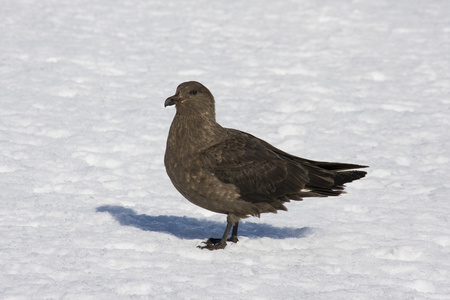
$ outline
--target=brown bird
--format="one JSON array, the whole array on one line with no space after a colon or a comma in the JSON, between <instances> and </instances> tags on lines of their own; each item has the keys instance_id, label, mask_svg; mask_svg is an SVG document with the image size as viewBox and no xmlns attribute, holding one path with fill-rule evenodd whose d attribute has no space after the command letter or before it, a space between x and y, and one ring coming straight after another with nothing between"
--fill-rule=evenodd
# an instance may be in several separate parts
<instances>
[{"instance_id":1,"label":"brown bird","mask_svg":"<svg viewBox=\"0 0 450 300\"><path fill-rule=\"evenodd\" d=\"M214 97L208 89L198 82L191 81L182 83L177 87L176 94L166 99L165 106L176 105L176 114L171 125L167 141L164 161L167 173L176 189L189 201L205 209L227 215L227 225L222 238L218 239L210 238L199 248L212 250L225 248L228 236L233 226L231 238L227 241L237 242L238 223L241 219L269 212L275 213L279 210L287 210L284 203L294 200L301 200L305 197L318 197L337 196L344 192L344 184L364 177L367 172L352 170L367 167L362 165L331 162L324 162L309 160L291 155L250 134L234 129L224 128L216 122Z\"/></svg>"}]
</instances>

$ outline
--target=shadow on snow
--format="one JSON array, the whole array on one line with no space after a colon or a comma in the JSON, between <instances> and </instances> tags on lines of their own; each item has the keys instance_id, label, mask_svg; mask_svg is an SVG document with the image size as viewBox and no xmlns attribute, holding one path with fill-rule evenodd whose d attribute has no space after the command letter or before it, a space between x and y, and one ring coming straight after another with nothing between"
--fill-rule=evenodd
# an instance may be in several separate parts
<instances>
[{"instance_id":1,"label":"shadow on snow","mask_svg":"<svg viewBox=\"0 0 450 300\"><path fill-rule=\"evenodd\" d=\"M143 214L138 215L134 210L120 206L114 206L106 205L97 207L96 212L107 212L122 225L127 226L133 226L145 231L152 231L168 233L180 238L189 239L202 239L210 236L207 235L214 234L211 236L222 236L226 224L225 219L223 223L194 218L173 216L151 216ZM276 239L306 237L313 231L309 227L297 228L284 227L280 228L265 224L258 224L250 222L240 224L238 236L244 236L254 238L266 237Z\"/></svg>"}]
</instances>

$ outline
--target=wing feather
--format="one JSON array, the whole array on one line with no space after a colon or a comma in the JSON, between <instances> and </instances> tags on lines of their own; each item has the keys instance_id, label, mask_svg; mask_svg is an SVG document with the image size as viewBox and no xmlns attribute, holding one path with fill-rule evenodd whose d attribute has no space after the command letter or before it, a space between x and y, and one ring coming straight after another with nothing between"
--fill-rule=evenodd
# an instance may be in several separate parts
<instances>
[{"instance_id":1,"label":"wing feather","mask_svg":"<svg viewBox=\"0 0 450 300\"><path fill-rule=\"evenodd\" d=\"M283 157L272 150L267 143L249 134L244 133L240 131L230 129L227 138L221 142L207 149L202 152L202 157L208 161L206 165L210 166L212 171L218 179L225 183L229 183L235 185L239 190L242 199L252 202L269 202L280 201L285 202L292 198L297 200L301 200L300 196L294 197L288 197L291 195L297 195L305 186L310 180L307 170L303 168L301 164Z\"/></svg>"}]
</instances>

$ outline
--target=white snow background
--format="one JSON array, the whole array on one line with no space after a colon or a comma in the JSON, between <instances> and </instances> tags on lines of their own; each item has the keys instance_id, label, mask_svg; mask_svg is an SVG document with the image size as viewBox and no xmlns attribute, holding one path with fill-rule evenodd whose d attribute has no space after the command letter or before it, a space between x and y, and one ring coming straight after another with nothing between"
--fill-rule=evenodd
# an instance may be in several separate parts
<instances>
[{"instance_id":1,"label":"white snow background","mask_svg":"<svg viewBox=\"0 0 450 300\"><path fill-rule=\"evenodd\" d=\"M2 0L0 18L0 299L450 299L450 75L450 2L446 0L232 1L212 1ZM215 95L218 120L222 125L247 131L290 153L310 159L371 165L367 177L347 185L347 194L332 198L311 198L288 204L289 211L245 220L240 227L240 242L217 252L195 248L211 236L221 236L225 227L225 216L206 211L185 200L173 187L163 167L166 135L176 109L162 107L165 99L174 94L179 82L199 80Z\"/></svg>"}]
</instances>

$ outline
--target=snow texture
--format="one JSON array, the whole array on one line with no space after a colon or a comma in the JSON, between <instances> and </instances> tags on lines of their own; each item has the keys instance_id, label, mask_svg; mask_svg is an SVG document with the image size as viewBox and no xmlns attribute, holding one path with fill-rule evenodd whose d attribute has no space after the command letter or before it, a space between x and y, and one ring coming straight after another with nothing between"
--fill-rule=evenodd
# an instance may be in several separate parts
<instances>
[{"instance_id":1,"label":"snow texture","mask_svg":"<svg viewBox=\"0 0 450 300\"><path fill-rule=\"evenodd\" d=\"M52 1L2 0L0 21L0 299L324 299L450 299L450 292L450 27L449 0L227 1L62 0ZM163 166L165 142L175 109L162 107L165 99L174 93L178 83L190 80L202 81L215 95L218 121L225 126L247 131L286 151L309 159L370 164L368 177L348 185L348 193L336 198L314 198L288 204L289 211L245 220L240 227L240 242L220 251L201 251L195 247L208 237L222 235L226 218L190 204L173 188Z\"/></svg>"}]
</instances>

